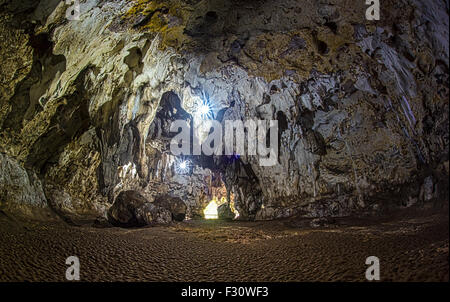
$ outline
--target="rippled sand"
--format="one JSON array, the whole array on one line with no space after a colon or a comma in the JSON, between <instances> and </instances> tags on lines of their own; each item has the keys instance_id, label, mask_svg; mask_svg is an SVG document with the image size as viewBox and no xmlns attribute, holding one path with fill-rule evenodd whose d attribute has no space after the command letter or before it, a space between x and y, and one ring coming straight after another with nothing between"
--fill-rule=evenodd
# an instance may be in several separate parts
<instances>
[{"instance_id":1,"label":"rippled sand","mask_svg":"<svg viewBox=\"0 0 450 302\"><path fill-rule=\"evenodd\" d=\"M169 226L138 229L124 229L116 228L98 229L86 224L77 227L58 223L25 223L0 214L0 281L65 281L66 258L73 255L80 257L82 281L365 281L366 257L377 256L381 261L381 281L449 281L449 231L448 215L431 214L424 217L411 216L386 220L339 220L337 225L316 229L309 227L307 222L301 223L291 221L257 222L190 221Z\"/></svg>"}]
</instances>

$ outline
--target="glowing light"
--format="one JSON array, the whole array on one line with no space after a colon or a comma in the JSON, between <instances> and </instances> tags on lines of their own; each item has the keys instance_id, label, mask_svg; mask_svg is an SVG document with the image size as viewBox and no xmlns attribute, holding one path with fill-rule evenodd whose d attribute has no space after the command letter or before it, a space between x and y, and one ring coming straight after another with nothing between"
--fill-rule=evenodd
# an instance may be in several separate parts
<instances>
[{"instance_id":1,"label":"glowing light","mask_svg":"<svg viewBox=\"0 0 450 302\"><path fill-rule=\"evenodd\" d=\"M189 172L190 168L190 162L186 160L178 160L175 165L175 170L177 174L186 174Z\"/></svg>"},{"instance_id":2,"label":"glowing light","mask_svg":"<svg viewBox=\"0 0 450 302\"><path fill-rule=\"evenodd\" d=\"M212 118L213 116L213 111L211 105L208 101L203 99L199 99L195 107L195 113L194 115L203 120L207 120Z\"/></svg>"},{"instance_id":3,"label":"glowing light","mask_svg":"<svg viewBox=\"0 0 450 302\"><path fill-rule=\"evenodd\" d=\"M187 163L186 162L182 162L181 164L180 162L180 169L184 169L183 170L187 168Z\"/></svg>"},{"instance_id":4,"label":"glowing light","mask_svg":"<svg viewBox=\"0 0 450 302\"><path fill-rule=\"evenodd\" d=\"M218 219L218 205L215 199L213 199L204 210L204 215L205 219Z\"/></svg>"},{"instance_id":5,"label":"glowing light","mask_svg":"<svg viewBox=\"0 0 450 302\"><path fill-rule=\"evenodd\" d=\"M201 105L199 108L199 113L203 116L208 114L210 110L209 106L205 105Z\"/></svg>"}]
</instances>

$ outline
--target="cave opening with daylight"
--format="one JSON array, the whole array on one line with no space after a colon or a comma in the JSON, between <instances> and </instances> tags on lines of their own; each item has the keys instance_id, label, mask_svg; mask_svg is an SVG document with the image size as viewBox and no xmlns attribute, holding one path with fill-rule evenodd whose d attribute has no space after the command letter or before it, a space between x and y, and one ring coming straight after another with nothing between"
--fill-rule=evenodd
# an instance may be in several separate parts
<instances>
[{"instance_id":1,"label":"cave opening with daylight","mask_svg":"<svg viewBox=\"0 0 450 302\"><path fill-rule=\"evenodd\" d=\"M210 220L214 219L218 219L218 205L216 200L214 198L206 207L204 210L204 215L205 219L209 219Z\"/></svg>"}]
</instances>

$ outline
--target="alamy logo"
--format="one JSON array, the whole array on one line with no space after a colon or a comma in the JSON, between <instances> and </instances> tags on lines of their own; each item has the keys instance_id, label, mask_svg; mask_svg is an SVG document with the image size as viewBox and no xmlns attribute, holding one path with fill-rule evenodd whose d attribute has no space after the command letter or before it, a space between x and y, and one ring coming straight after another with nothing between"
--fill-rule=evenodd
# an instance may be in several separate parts
<instances>
[{"instance_id":1,"label":"alamy logo","mask_svg":"<svg viewBox=\"0 0 450 302\"><path fill-rule=\"evenodd\" d=\"M79 21L80 19L80 4L79 0L65 0L66 5L71 5L67 8L66 13L66 18L70 21Z\"/></svg>"},{"instance_id":2,"label":"alamy logo","mask_svg":"<svg viewBox=\"0 0 450 302\"><path fill-rule=\"evenodd\" d=\"M170 149L173 155L178 156L182 155L186 156L193 155L219 156L223 155L230 156L240 156L244 155L255 156L259 156L259 162L260 166L275 166L278 162L278 120L260 120L256 121L252 120L248 120L244 122L240 120L226 120L224 130L221 123L215 120L200 121L200 123L193 122L193 130L185 120L177 120L172 123L170 131L179 133L171 140Z\"/></svg>"},{"instance_id":3,"label":"alamy logo","mask_svg":"<svg viewBox=\"0 0 450 302\"><path fill-rule=\"evenodd\" d=\"M366 11L366 19L370 21L377 20L375 21L379 21L380 19L380 1L378 0L366 0L366 5L370 5L369 6Z\"/></svg>"},{"instance_id":4,"label":"alamy logo","mask_svg":"<svg viewBox=\"0 0 450 302\"><path fill-rule=\"evenodd\" d=\"M366 259L366 265L370 265L369 266L366 271L366 279L369 281L379 281L380 279L380 261L378 257L374 256L371 256Z\"/></svg>"},{"instance_id":5,"label":"alamy logo","mask_svg":"<svg viewBox=\"0 0 450 302\"><path fill-rule=\"evenodd\" d=\"M70 265L70 266L66 271L66 279L69 281L79 281L80 279L80 262L78 257L74 256L71 256L66 259L66 265Z\"/></svg>"}]
</instances>

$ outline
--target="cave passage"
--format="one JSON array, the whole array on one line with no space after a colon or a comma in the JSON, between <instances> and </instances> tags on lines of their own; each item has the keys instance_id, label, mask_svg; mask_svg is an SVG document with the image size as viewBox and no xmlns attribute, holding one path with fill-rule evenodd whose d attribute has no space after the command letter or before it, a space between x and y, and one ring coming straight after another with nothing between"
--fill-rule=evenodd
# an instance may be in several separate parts
<instances>
[{"instance_id":1,"label":"cave passage","mask_svg":"<svg viewBox=\"0 0 450 302\"><path fill-rule=\"evenodd\" d=\"M214 198L207 206L204 210L204 215L205 219L209 219L210 220L214 219L218 219L218 210L217 212L218 205L216 200Z\"/></svg>"}]
</instances>

